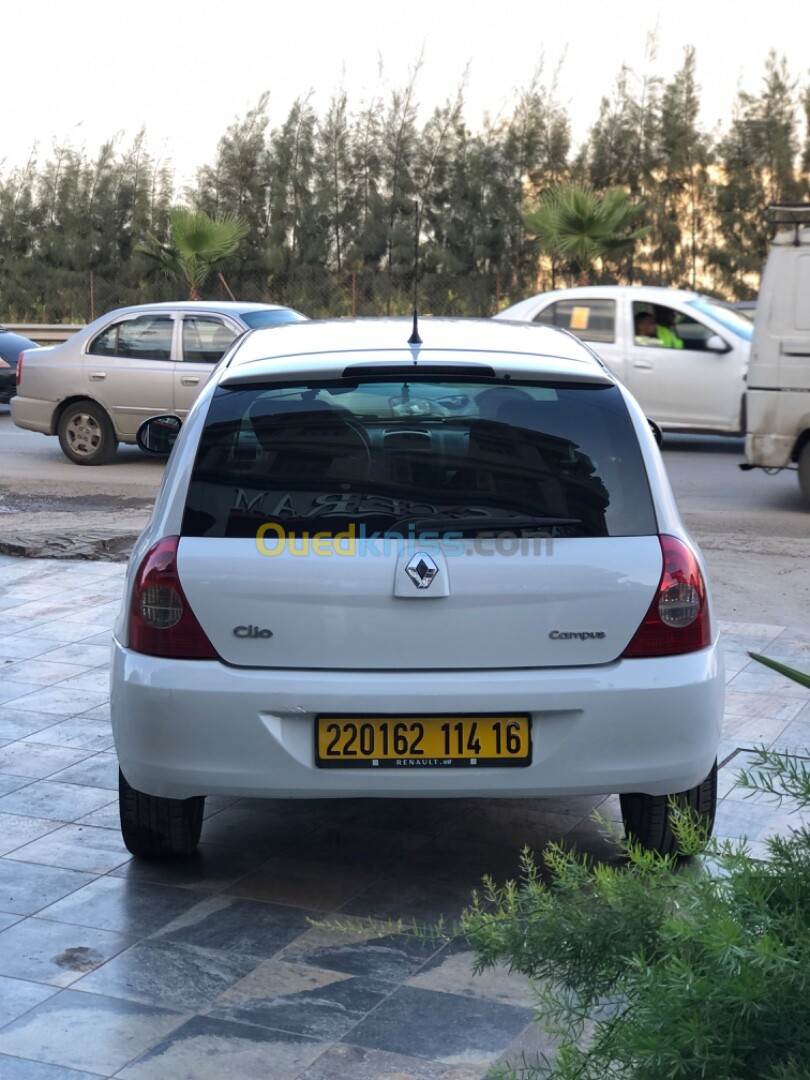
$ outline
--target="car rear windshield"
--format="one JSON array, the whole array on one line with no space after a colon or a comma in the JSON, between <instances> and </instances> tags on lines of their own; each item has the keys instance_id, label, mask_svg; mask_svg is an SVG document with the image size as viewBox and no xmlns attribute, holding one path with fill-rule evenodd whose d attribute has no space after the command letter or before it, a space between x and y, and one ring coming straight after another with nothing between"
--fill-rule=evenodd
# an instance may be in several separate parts
<instances>
[{"instance_id":1,"label":"car rear windshield","mask_svg":"<svg viewBox=\"0 0 810 1080\"><path fill-rule=\"evenodd\" d=\"M211 401L189 487L182 529L184 536L249 537L265 524L334 536L352 527L389 535L435 531L473 535L513 528L521 534L572 537L648 535L656 531L652 502L642 457L625 404L616 386L567 386L487 379L434 378L422 381L394 378L219 387Z\"/></svg>"},{"instance_id":2,"label":"car rear windshield","mask_svg":"<svg viewBox=\"0 0 810 1080\"><path fill-rule=\"evenodd\" d=\"M300 313L291 309L282 308L267 310L253 310L241 313L242 320L252 329L259 329L284 324L306 321L306 317Z\"/></svg>"}]
</instances>

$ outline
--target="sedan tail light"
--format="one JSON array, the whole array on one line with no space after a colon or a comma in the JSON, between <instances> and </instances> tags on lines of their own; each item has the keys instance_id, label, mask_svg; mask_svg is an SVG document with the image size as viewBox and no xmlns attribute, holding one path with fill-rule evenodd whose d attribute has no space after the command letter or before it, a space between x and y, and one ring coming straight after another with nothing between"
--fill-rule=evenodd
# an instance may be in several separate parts
<instances>
[{"instance_id":1,"label":"sedan tail light","mask_svg":"<svg viewBox=\"0 0 810 1080\"><path fill-rule=\"evenodd\" d=\"M25 355L24 351L19 354L16 371L16 376L15 380L16 386L19 389L21 382L23 366L23 362Z\"/></svg>"},{"instance_id":2,"label":"sedan tail light","mask_svg":"<svg viewBox=\"0 0 810 1080\"><path fill-rule=\"evenodd\" d=\"M671 536L663 535L659 537L663 559L663 571L655 597L644 619L623 654L624 658L652 657L687 653L706 648L711 642L710 620L704 580L694 554L682 541Z\"/></svg>"},{"instance_id":3,"label":"sedan tail light","mask_svg":"<svg viewBox=\"0 0 810 1080\"><path fill-rule=\"evenodd\" d=\"M177 550L180 537L172 536L161 539L147 552L138 569L133 590L129 617L128 638L129 648L137 652L160 657L194 659L219 659L218 655L193 612L183 591L177 571Z\"/></svg>"}]
</instances>

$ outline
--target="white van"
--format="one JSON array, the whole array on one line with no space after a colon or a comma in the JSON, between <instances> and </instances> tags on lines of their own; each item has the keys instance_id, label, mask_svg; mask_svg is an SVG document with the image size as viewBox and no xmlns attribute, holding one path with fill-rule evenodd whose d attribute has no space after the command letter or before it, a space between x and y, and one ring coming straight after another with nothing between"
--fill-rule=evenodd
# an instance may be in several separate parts
<instances>
[{"instance_id":1,"label":"white van","mask_svg":"<svg viewBox=\"0 0 810 1080\"><path fill-rule=\"evenodd\" d=\"M743 468L796 468L802 493L810 504L810 204L772 206L770 210L775 225L791 227L777 231L765 266L755 319L746 398L747 414L745 453L747 463Z\"/></svg>"}]
</instances>

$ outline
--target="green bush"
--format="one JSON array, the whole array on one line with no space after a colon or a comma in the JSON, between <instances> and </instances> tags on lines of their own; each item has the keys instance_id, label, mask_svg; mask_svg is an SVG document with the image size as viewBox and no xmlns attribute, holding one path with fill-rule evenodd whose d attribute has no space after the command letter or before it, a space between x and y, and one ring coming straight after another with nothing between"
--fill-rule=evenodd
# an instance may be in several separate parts
<instances>
[{"instance_id":1,"label":"green bush","mask_svg":"<svg viewBox=\"0 0 810 1080\"><path fill-rule=\"evenodd\" d=\"M681 812L676 825L685 853L701 857L685 865L617 839L625 859L602 866L555 843L546 848L540 865L525 850L520 880L498 887L490 879L461 919L460 932L475 949L478 971L501 962L536 981L538 1019L553 1036L555 1051L506 1075L559 1080L749 1080L797 1080L810 1077L810 829L801 827L767 841L768 859L752 860L744 843L708 841L688 814ZM747 790L810 806L810 774L800 758L759 749L737 782Z\"/></svg>"}]
</instances>

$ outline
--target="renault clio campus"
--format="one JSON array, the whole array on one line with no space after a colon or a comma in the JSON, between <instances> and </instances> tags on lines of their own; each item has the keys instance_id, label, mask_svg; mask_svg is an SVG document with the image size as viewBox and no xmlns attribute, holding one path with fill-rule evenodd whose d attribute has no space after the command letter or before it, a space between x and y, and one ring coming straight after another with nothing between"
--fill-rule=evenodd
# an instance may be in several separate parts
<instances>
[{"instance_id":1,"label":"renault clio campus","mask_svg":"<svg viewBox=\"0 0 810 1080\"><path fill-rule=\"evenodd\" d=\"M371 320L315 322L255 331L235 342L185 418L158 415L141 426L140 446L171 455L151 520L133 550L113 643L112 720L120 767L120 824L129 851L144 857L188 855L199 842L205 797L539 797L571 793L620 793L625 830L648 848L675 853L671 807L688 805L712 828L724 679L704 562L680 519L651 427L633 397L586 345L562 330L484 320Z\"/></svg>"}]
</instances>

